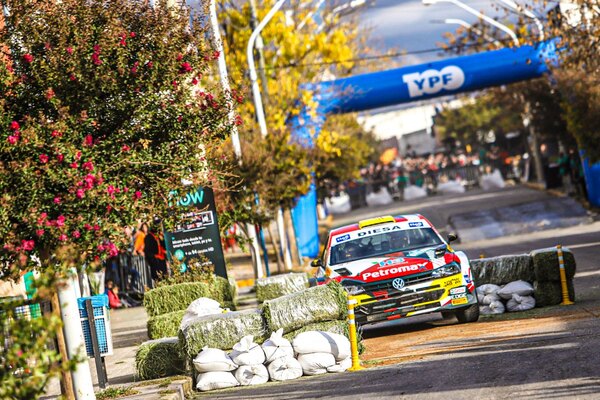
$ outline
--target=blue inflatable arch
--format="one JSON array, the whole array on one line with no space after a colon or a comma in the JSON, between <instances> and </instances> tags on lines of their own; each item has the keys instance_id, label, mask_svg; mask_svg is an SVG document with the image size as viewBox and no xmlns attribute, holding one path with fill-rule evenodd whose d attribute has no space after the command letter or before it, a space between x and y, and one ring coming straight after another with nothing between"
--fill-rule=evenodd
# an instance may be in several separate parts
<instances>
[{"instance_id":1,"label":"blue inflatable arch","mask_svg":"<svg viewBox=\"0 0 600 400\"><path fill-rule=\"evenodd\" d=\"M556 63L555 43L551 41L540 43L534 46L524 46L485 52L428 63L361 75L315 84L303 85L302 89L312 91L313 97L317 104L316 110L306 111L291 120L292 136L301 142L311 146L313 136L318 133L327 115L331 114L363 111L382 107L471 91L540 77L548 71L547 62ZM300 253L307 257L316 257L319 252L318 223L316 209L317 202L316 191L313 185L310 192L299 199L298 203L292 211Z\"/></svg>"}]
</instances>

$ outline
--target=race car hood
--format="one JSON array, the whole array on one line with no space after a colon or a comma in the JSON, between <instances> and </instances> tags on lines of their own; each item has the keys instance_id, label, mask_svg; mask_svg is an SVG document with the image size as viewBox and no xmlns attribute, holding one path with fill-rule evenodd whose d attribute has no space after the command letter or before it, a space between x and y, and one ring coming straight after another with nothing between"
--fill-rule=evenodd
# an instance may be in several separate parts
<instances>
[{"instance_id":1,"label":"race car hood","mask_svg":"<svg viewBox=\"0 0 600 400\"><path fill-rule=\"evenodd\" d=\"M397 277L402 277L426 272L454 261L455 258L453 253L447 252L444 256L437 258L429 258L426 253L420 252L419 257L414 257L395 254L388 254L384 256L364 259L354 261L337 265L332 268L336 273L340 275L338 279L343 280L347 279L364 283L390 279Z\"/></svg>"}]
</instances>

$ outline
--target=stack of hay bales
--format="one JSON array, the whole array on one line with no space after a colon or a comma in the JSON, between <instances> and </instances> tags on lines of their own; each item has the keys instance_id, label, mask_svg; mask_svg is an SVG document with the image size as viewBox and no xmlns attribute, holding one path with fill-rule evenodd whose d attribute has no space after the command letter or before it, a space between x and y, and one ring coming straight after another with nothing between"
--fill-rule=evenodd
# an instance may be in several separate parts
<instances>
[{"instance_id":1,"label":"stack of hay bales","mask_svg":"<svg viewBox=\"0 0 600 400\"><path fill-rule=\"evenodd\" d=\"M316 286L275 299L266 301L263 305L262 309L268 332L274 332L282 328L285 337L292 341L300 333L307 331L324 331L344 334L347 330L347 294L341 285L335 282L326 285Z\"/></svg>"},{"instance_id":2,"label":"stack of hay bales","mask_svg":"<svg viewBox=\"0 0 600 400\"><path fill-rule=\"evenodd\" d=\"M556 248L547 248L533 251L531 255L536 278L534 285L534 293L538 306L556 305L562 303L562 291L560 277L558 255ZM575 301L575 295L573 283L573 278L576 271L576 263L573 253L567 248L563 248L563 257L569 295L571 301Z\"/></svg>"},{"instance_id":3,"label":"stack of hay bales","mask_svg":"<svg viewBox=\"0 0 600 400\"><path fill-rule=\"evenodd\" d=\"M473 277L476 286L491 284L502 286L514 281L525 281L533 284L536 306L540 307L560 304L562 300L562 294L557 249L553 248L534 250L530 254L512 255L480 259L470 260ZM574 301L573 279L576 269L575 259L571 251L567 248L562 248L570 300Z\"/></svg>"},{"instance_id":4,"label":"stack of hay bales","mask_svg":"<svg viewBox=\"0 0 600 400\"><path fill-rule=\"evenodd\" d=\"M288 274L272 276L270 277L260 278L256 280L256 292L257 298L260 303L293 293L301 291L309 287L308 277L306 273L288 273Z\"/></svg>"},{"instance_id":5,"label":"stack of hay bales","mask_svg":"<svg viewBox=\"0 0 600 400\"><path fill-rule=\"evenodd\" d=\"M144 300L143 304L149 317L147 325L149 338L156 339L167 337L177 336L180 323L187 307L195 300L202 297L205 297L213 299L220 303L223 308L234 308L235 290L228 280L220 277L215 277L211 282L190 282L158 287L147 292L144 296Z\"/></svg>"}]
</instances>

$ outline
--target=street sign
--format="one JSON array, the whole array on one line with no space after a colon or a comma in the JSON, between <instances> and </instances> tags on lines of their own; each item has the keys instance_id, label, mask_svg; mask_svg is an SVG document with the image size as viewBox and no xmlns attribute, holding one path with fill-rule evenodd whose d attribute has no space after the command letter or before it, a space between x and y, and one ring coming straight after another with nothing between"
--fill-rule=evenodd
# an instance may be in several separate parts
<instances>
[{"instance_id":1,"label":"street sign","mask_svg":"<svg viewBox=\"0 0 600 400\"><path fill-rule=\"evenodd\" d=\"M213 190L205 187L201 187L181 197L176 191L171 192L172 199L176 199L176 206L182 209L184 222L173 231L165 233L165 244L170 259L176 259L182 262L182 267L186 267L190 260L205 257L214 267L214 273L227 279L227 274L219 230Z\"/></svg>"}]
</instances>

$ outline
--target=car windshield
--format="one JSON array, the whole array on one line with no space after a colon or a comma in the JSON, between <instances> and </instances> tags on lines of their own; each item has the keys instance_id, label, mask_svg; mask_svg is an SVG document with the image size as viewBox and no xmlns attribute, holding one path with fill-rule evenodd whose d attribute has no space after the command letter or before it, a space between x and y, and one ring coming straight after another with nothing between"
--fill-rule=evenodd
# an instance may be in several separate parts
<instances>
[{"instance_id":1,"label":"car windshield","mask_svg":"<svg viewBox=\"0 0 600 400\"><path fill-rule=\"evenodd\" d=\"M439 236L430 228L418 228L399 231L387 232L346 241L333 246L331 250L330 265L336 265L362 259L385 255L395 253L402 253L403 256L414 257L423 252L424 248L434 247L443 243Z\"/></svg>"}]
</instances>

